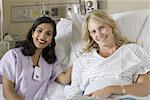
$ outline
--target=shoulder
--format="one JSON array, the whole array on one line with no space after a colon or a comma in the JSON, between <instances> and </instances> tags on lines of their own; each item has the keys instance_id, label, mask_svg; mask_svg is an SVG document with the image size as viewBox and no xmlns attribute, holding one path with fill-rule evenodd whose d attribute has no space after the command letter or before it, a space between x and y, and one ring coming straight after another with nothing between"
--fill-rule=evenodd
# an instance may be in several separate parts
<instances>
[{"instance_id":1,"label":"shoulder","mask_svg":"<svg viewBox=\"0 0 150 100\"><path fill-rule=\"evenodd\" d=\"M141 45L134 43L129 43L131 44L127 44L122 46L124 49L123 50L127 52L127 51L131 53L135 53L135 54L140 56L147 55L147 56L150 55L150 53L145 50Z\"/></svg>"},{"instance_id":2,"label":"shoulder","mask_svg":"<svg viewBox=\"0 0 150 100\"><path fill-rule=\"evenodd\" d=\"M51 68L58 68L62 67L60 68L64 67L62 65L58 60L57 58L53 64L50 64L46 63L51 66L53 67Z\"/></svg>"},{"instance_id":3,"label":"shoulder","mask_svg":"<svg viewBox=\"0 0 150 100\"><path fill-rule=\"evenodd\" d=\"M122 47L126 49L130 49L134 51L136 50L143 49L141 45L134 43L129 43L131 44L126 44L122 46Z\"/></svg>"},{"instance_id":4,"label":"shoulder","mask_svg":"<svg viewBox=\"0 0 150 100\"><path fill-rule=\"evenodd\" d=\"M87 58L95 56L96 52L96 49L92 49L91 51L82 53L79 57L80 59L85 58Z\"/></svg>"},{"instance_id":5,"label":"shoulder","mask_svg":"<svg viewBox=\"0 0 150 100\"><path fill-rule=\"evenodd\" d=\"M130 44L126 44L125 46L133 48L134 47L140 47L142 46L136 43L128 43Z\"/></svg>"},{"instance_id":6,"label":"shoulder","mask_svg":"<svg viewBox=\"0 0 150 100\"><path fill-rule=\"evenodd\" d=\"M55 66L60 65L60 63L57 58L53 64ZM51 64L50 63L50 65L51 65Z\"/></svg>"},{"instance_id":7,"label":"shoulder","mask_svg":"<svg viewBox=\"0 0 150 100\"><path fill-rule=\"evenodd\" d=\"M58 74L56 73L60 73L64 71L63 67L60 62L56 59L56 60L53 64L49 64L52 65L53 73Z\"/></svg>"},{"instance_id":8,"label":"shoulder","mask_svg":"<svg viewBox=\"0 0 150 100\"><path fill-rule=\"evenodd\" d=\"M14 48L9 50L8 52L10 52L12 54L21 56L22 55L23 55L21 50L23 49L20 47L18 48Z\"/></svg>"},{"instance_id":9,"label":"shoulder","mask_svg":"<svg viewBox=\"0 0 150 100\"><path fill-rule=\"evenodd\" d=\"M74 60L74 64L78 65L76 66L81 66L82 68L83 65L87 65L89 62L95 58L97 58L97 53L95 49L94 49L89 52L85 52L83 53L75 59Z\"/></svg>"},{"instance_id":10,"label":"shoulder","mask_svg":"<svg viewBox=\"0 0 150 100\"><path fill-rule=\"evenodd\" d=\"M2 58L11 59L16 58L22 55L21 48L15 48L8 50L4 55Z\"/></svg>"}]
</instances>

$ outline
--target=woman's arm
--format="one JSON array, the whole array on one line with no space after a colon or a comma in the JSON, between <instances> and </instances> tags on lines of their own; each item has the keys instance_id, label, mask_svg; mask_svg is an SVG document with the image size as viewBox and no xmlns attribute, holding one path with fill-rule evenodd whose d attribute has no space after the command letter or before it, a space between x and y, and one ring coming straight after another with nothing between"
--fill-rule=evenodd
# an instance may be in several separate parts
<instances>
[{"instance_id":1,"label":"woman's arm","mask_svg":"<svg viewBox=\"0 0 150 100\"><path fill-rule=\"evenodd\" d=\"M90 96L105 97L107 97L113 94L119 94L123 95L125 94L129 94L137 96L144 96L148 95L149 91L149 78L148 74L142 74L144 75L139 75L138 79L137 79L136 83L135 83L128 85L124 85L123 88L120 86L109 86L103 89L99 90L96 91L88 95Z\"/></svg>"},{"instance_id":2,"label":"woman's arm","mask_svg":"<svg viewBox=\"0 0 150 100\"><path fill-rule=\"evenodd\" d=\"M21 95L16 94L16 92L14 90L14 83L6 78L4 75L2 79L3 90L3 94L5 99L8 100L23 100L23 97L19 96Z\"/></svg>"},{"instance_id":3,"label":"woman's arm","mask_svg":"<svg viewBox=\"0 0 150 100\"><path fill-rule=\"evenodd\" d=\"M136 82L136 83L129 85L124 86L124 88L126 92L126 94L130 94L138 96L144 96L148 95L150 87L149 89L149 78L148 74L142 74L141 76L140 74Z\"/></svg>"},{"instance_id":4,"label":"woman's arm","mask_svg":"<svg viewBox=\"0 0 150 100\"><path fill-rule=\"evenodd\" d=\"M56 77L56 82L60 83L64 85L69 84L71 80L71 78L72 66L69 66L67 70L66 68L66 71L59 74L57 78Z\"/></svg>"}]
</instances>

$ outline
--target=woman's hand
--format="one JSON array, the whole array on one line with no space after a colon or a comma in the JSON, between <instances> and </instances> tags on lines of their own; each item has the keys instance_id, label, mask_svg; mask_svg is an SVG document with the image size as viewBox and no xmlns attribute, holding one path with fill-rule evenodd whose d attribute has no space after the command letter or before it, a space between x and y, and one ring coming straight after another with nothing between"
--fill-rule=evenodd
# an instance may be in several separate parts
<instances>
[{"instance_id":1,"label":"woman's hand","mask_svg":"<svg viewBox=\"0 0 150 100\"><path fill-rule=\"evenodd\" d=\"M96 97L110 97L112 94L112 88L113 87L109 86L102 89L98 90L97 90L86 96L90 96L95 98Z\"/></svg>"},{"instance_id":2,"label":"woman's hand","mask_svg":"<svg viewBox=\"0 0 150 100\"><path fill-rule=\"evenodd\" d=\"M19 96L15 91L15 85L12 81L8 80L8 78L7 77L3 76L2 80L3 88L3 95L6 100L23 100L23 98L20 94Z\"/></svg>"},{"instance_id":3,"label":"woman's hand","mask_svg":"<svg viewBox=\"0 0 150 100\"><path fill-rule=\"evenodd\" d=\"M57 82L64 85L69 84L71 81L71 77L72 69L72 65L68 67L65 71L65 72L60 73L56 79L56 83Z\"/></svg>"}]
</instances>

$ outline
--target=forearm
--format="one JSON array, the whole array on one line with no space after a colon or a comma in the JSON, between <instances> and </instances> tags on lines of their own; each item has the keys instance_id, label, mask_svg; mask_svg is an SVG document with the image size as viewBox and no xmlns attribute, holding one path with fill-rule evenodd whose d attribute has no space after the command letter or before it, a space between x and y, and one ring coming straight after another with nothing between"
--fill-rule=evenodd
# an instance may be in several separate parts
<instances>
[{"instance_id":1,"label":"forearm","mask_svg":"<svg viewBox=\"0 0 150 100\"><path fill-rule=\"evenodd\" d=\"M122 95L129 94L139 96L144 96L148 95L149 91L149 87L148 89L149 86L144 86L144 84L140 83L136 84L126 85L123 86L125 90L125 93L123 93L123 91L121 87L122 86L112 86L112 93L115 94L124 94Z\"/></svg>"},{"instance_id":2,"label":"forearm","mask_svg":"<svg viewBox=\"0 0 150 100\"><path fill-rule=\"evenodd\" d=\"M22 98L21 96L16 94L17 93L12 92L8 92L10 93L4 94L4 98L7 100L23 100L23 96Z\"/></svg>"},{"instance_id":3,"label":"forearm","mask_svg":"<svg viewBox=\"0 0 150 100\"><path fill-rule=\"evenodd\" d=\"M148 95L149 91L149 86L145 86L145 85L141 83L136 83L138 84L134 84L125 86L124 87L126 91L126 93L138 96L144 96Z\"/></svg>"},{"instance_id":4,"label":"forearm","mask_svg":"<svg viewBox=\"0 0 150 100\"><path fill-rule=\"evenodd\" d=\"M116 94L122 94L120 93L125 94L129 94L139 96L144 96L148 95L149 91L149 78L148 74L142 74L144 75L139 75L139 77L135 83L123 86L126 93L123 93L122 88L119 86L113 86L115 87L111 89L113 89L113 92L111 93Z\"/></svg>"},{"instance_id":5,"label":"forearm","mask_svg":"<svg viewBox=\"0 0 150 100\"><path fill-rule=\"evenodd\" d=\"M5 86L4 84L3 92L4 98L7 100L23 100L23 97L19 95L15 92L13 87L12 87L10 83L10 87L5 87Z\"/></svg>"},{"instance_id":6,"label":"forearm","mask_svg":"<svg viewBox=\"0 0 150 100\"><path fill-rule=\"evenodd\" d=\"M61 73L56 79L56 81L64 85L68 84L69 82L70 84L71 78L72 67L68 67L70 68L66 69L66 71Z\"/></svg>"},{"instance_id":7,"label":"forearm","mask_svg":"<svg viewBox=\"0 0 150 100\"><path fill-rule=\"evenodd\" d=\"M3 95L6 100L23 100L23 97L19 95L16 93L14 87L15 89L15 86L13 82L7 79L8 78L3 76L2 80L3 90Z\"/></svg>"}]
</instances>

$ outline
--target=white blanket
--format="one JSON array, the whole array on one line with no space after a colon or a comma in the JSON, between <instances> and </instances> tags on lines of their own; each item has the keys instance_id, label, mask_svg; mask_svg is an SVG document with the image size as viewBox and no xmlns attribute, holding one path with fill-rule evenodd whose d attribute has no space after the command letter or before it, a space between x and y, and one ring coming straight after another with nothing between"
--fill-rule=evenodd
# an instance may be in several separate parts
<instances>
[{"instance_id":1,"label":"white blanket","mask_svg":"<svg viewBox=\"0 0 150 100\"><path fill-rule=\"evenodd\" d=\"M104 79L106 80L103 80L103 82L100 80L95 81L90 84L86 89L84 94L88 94L96 90L101 89L107 86L114 85L122 85L129 84L125 81L122 81L113 79L109 79L109 82L108 79ZM131 95L127 94L129 95L115 95L111 97L113 98L103 98L99 100L150 100L150 95L143 97L142 97ZM75 99L78 100L83 100L81 99Z\"/></svg>"},{"instance_id":2,"label":"white blanket","mask_svg":"<svg viewBox=\"0 0 150 100\"><path fill-rule=\"evenodd\" d=\"M5 100L3 97L2 88L2 84L0 84L0 100Z\"/></svg>"},{"instance_id":3,"label":"white blanket","mask_svg":"<svg viewBox=\"0 0 150 100\"><path fill-rule=\"evenodd\" d=\"M104 80L99 79L89 84L86 89L84 93L86 95L91 93L97 90L102 89L105 87L115 85L125 85L129 84L127 81L119 80L112 78L108 78L106 79L102 79Z\"/></svg>"}]
</instances>

